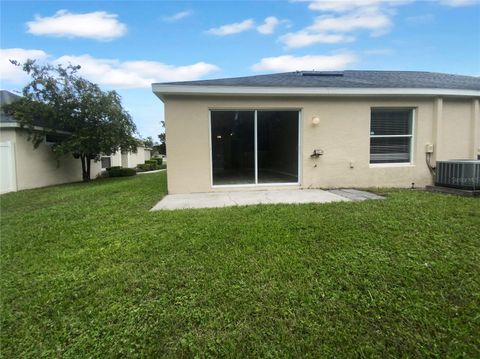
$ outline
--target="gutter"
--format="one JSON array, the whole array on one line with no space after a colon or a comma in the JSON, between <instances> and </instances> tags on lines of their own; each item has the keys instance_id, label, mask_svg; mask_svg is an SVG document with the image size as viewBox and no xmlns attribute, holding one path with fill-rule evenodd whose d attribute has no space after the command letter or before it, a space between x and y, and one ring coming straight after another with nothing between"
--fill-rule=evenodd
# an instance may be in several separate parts
<instances>
[{"instance_id":1,"label":"gutter","mask_svg":"<svg viewBox=\"0 0 480 359\"><path fill-rule=\"evenodd\" d=\"M15 122L0 122L0 128L16 128L29 130L29 127L25 126L22 127L19 123ZM71 132L60 130L55 130L39 126L33 126L33 130L38 131L44 131L46 130L61 134L69 135L72 133Z\"/></svg>"},{"instance_id":2,"label":"gutter","mask_svg":"<svg viewBox=\"0 0 480 359\"><path fill-rule=\"evenodd\" d=\"M154 83L151 90L163 101L167 95L194 95L205 96L209 95L222 96L234 95L247 96L251 95L260 96L388 96L423 96L430 97L435 96L458 97L480 97L480 91L476 90L415 88L338 88L274 87L233 86L208 86L176 85L160 84Z\"/></svg>"}]
</instances>

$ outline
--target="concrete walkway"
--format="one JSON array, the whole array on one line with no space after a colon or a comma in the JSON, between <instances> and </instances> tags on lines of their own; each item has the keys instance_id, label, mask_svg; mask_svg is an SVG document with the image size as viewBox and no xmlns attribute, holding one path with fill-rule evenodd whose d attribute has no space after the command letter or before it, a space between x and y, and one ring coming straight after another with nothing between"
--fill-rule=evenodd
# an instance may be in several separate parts
<instances>
[{"instance_id":1,"label":"concrete walkway","mask_svg":"<svg viewBox=\"0 0 480 359\"><path fill-rule=\"evenodd\" d=\"M151 209L154 210L166 210L196 208L209 208L233 206L264 204L291 204L314 203L325 203L341 201L360 201L368 199L380 199L384 198L368 192L349 189L327 191L316 189L295 189L287 190L283 189L281 190L262 190L221 192L199 193L185 194L167 195Z\"/></svg>"},{"instance_id":2,"label":"concrete walkway","mask_svg":"<svg viewBox=\"0 0 480 359\"><path fill-rule=\"evenodd\" d=\"M137 172L137 175L150 174L166 171L166 169L162 169L158 170L149 171L141 172Z\"/></svg>"}]
</instances>

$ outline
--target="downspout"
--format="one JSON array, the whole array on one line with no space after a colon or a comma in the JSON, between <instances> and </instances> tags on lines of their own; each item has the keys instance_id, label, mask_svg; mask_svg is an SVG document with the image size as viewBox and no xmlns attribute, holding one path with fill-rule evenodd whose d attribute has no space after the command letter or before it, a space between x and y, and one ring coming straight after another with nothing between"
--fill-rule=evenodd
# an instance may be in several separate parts
<instances>
[{"instance_id":1,"label":"downspout","mask_svg":"<svg viewBox=\"0 0 480 359\"><path fill-rule=\"evenodd\" d=\"M471 138L472 144L472 159L477 159L480 154L480 100L476 97L472 102L472 140Z\"/></svg>"},{"instance_id":2,"label":"downspout","mask_svg":"<svg viewBox=\"0 0 480 359\"><path fill-rule=\"evenodd\" d=\"M434 99L433 118L433 131L432 135L433 143L433 150L426 150L426 163L429 170L433 178L435 177L435 165L432 165L432 158L434 162L435 162L441 159L442 157L441 149L442 151L441 141L442 143L443 123L442 119L443 117L443 97L437 97Z\"/></svg>"},{"instance_id":3,"label":"downspout","mask_svg":"<svg viewBox=\"0 0 480 359\"><path fill-rule=\"evenodd\" d=\"M431 158L433 153L429 152L426 152L426 163L429 170L433 178L434 179L435 179L436 173L435 171L436 167L431 165Z\"/></svg>"}]
</instances>

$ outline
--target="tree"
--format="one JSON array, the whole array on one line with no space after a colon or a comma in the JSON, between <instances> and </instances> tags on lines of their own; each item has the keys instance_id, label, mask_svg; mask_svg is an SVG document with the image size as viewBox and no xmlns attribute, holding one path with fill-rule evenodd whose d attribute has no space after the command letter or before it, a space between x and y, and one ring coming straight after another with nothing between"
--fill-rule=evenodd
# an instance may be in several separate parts
<instances>
[{"instance_id":1,"label":"tree","mask_svg":"<svg viewBox=\"0 0 480 359\"><path fill-rule=\"evenodd\" d=\"M162 134L161 132L158 136L160 143L158 146L158 149L157 149L160 154L162 154L166 155L166 135L164 131ZM165 121L161 121L163 128L165 128Z\"/></svg>"},{"instance_id":2,"label":"tree","mask_svg":"<svg viewBox=\"0 0 480 359\"><path fill-rule=\"evenodd\" d=\"M147 148L153 148L154 144L155 145L152 137L150 136L149 136L143 140L143 145Z\"/></svg>"},{"instance_id":3,"label":"tree","mask_svg":"<svg viewBox=\"0 0 480 359\"><path fill-rule=\"evenodd\" d=\"M92 160L99 160L100 154L110 155L120 149L124 151L136 151L137 141L134 137L136 127L127 111L122 107L121 98L116 91L102 91L98 85L83 78L78 75L79 66L46 65L40 66L31 59L22 64L16 61L11 61L14 65L19 66L30 75L31 81L23 88L23 98L3 107L4 111L15 118L21 126L29 130L29 138L36 149L48 134L55 134L58 141L51 147L57 157L67 154L72 154L81 161L83 181L90 181L90 169ZM39 123L42 129L38 130Z\"/></svg>"}]
</instances>

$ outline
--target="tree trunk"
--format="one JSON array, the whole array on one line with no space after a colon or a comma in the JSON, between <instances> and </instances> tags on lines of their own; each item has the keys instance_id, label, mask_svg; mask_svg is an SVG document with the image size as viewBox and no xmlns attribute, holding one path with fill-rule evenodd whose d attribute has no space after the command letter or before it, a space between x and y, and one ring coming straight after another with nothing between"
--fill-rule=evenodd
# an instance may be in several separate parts
<instances>
[{"instance_id":1,"label":"tree trunk","mask_svg":"<svg viewBox=\"0 0 480 359\"><path fill-rule=\"evenodd\" d=\"M85 154L81 154L80 157L82 168L82 179L85 183L86 182L90 181L90 160L89 156Z\"/></svg>"},{"instance_id":2,"label":"tree trunk","mask_svg":"<svg viewBox=\"0 0 480 359\"><path fill-rule=\"evenodd\" d=\"M86 160L87 164L86 173L86 178L88 178L84 181L90 181L91 175L90 177L91 161L91 157L88 155L87 154Z\"/></svg>"}]
</instances>

